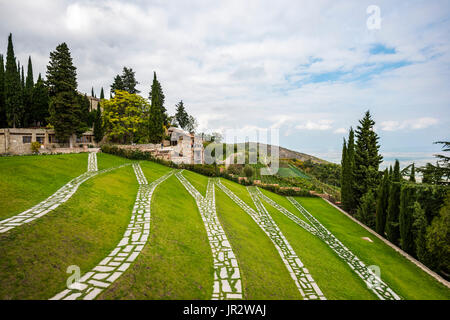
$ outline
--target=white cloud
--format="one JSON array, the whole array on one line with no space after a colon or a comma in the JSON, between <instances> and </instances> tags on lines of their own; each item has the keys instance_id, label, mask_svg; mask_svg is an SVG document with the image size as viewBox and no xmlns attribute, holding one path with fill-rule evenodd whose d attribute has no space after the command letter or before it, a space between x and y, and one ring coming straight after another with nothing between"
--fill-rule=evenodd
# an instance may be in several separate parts
<instances>
[{"instance_id":1,"label":"white cloud","mask_svg":"<svg viewBox=\"0 0 450 320\"><path fill-rule=\"evenodd\" d=\"M296 126L295 127L296 129L303 130L328 130L332 128L332 126L331 126L333 122L332 120L327 120L311 121L309 120L304 123Z\"/></svg>"},{"instance_id":2,"label":"white cloud","mask_svg":"<svg viewBox=\"0 0 450 320\"><path fill-rule=\"evenodd\" d=\"M381 130L387 131L408 130L413 130L424 129L436 124L439 122L438 119L427 117L423 117L425 118L412 119L397 121L384 121L380 123Z\"/></svg>"},{"instance_id":3,"label":"white cloud","mask_svg":"<svg viewBox=\"0 0 450 320\"><path fill-rule=\"evenodd\" d=\"M348 130L344 128L338 128L332 132L335 132L333 133L339 134L343 134L347 133Z\"/></svg>"}]
</instances>

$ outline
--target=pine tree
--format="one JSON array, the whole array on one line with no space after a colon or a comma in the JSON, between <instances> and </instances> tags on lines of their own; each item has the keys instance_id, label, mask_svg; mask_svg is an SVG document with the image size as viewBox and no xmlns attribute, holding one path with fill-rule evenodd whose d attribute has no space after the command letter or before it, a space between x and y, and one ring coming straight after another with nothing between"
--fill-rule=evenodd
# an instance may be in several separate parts
<instances>
[{"instance_id":1,"label":"pine tree","mask_svg":"<svg viewBox=\"0 0 450 320\"><path fill-rule=\"evenodd\" d=\"M373 229L375 226L375 197L371 189L361 198L361 203L354 217L369 227Z\"/></svg>"},{"instance_id":2,"label":"pine tree","mask_svg":"<svg viewBox=\"0 0 450 320\"><path fill-rule=\"evenodd\" d=\"M20 73L17 70L17 66L12 41L12 34L10 34L8 38L8 44L6 60L5 75L5 107L7 119L7 123L9 127L15 128L20 126L20 121L22 118L23 113L22 102Z\"/></svg>"},{"instance_id":3,"label":"pine tree","mask_svg":"<svg viewBox=\"0 0 450 320\"><path fill-rule=\"evenodd\" d=\"M186 129L188 125L189 121L189 116L185 109L182 99L176 106L176 111L175 118L178 124L182 129Z\"/></svg>"},{"instance_id":4,"label":"pine tree","mask_svg":"<svg viewBox=\"0 0 450 320\"><path fill-rule=\"evenodd\" d=\"M127 91L132 94L136 94L140 93L140 91L136 89L137 84L139 84L135 77L135 72L130 68L124 67L123 70L122 75L121 77L125 92L126 91Z\"/></svg>"},{"instance_id":5,"label":"pine tree","mask_svg":"<svg viewBox=\"0 0 450 320\"><path fill-rule=\"evenodd\" d=\"M3 128L7 126L7 122L5 106L5 79L4 60L3 55L0 54L0 128Z\"/></svg>"},{"instance_id":6,"label":"pine tree","mask_svg":"<svg viewBox=\"0 0 450 320\"><path fill-rule=\"evenodd\" d=\"M380 235L384 236L386 223L386 218L388 206L389 194L390 182L388 170L386 168L382 182L378 189L377 195L376 216L376 230Z\"/></svg>"},{"instance_id":7,"label":"pine tree","mask_svg":"<svg viewBox=\"0 0 450 320\"><path fill-rule=\"evenodd\" d=\"M116 75L116 77L115 77L112 85L111 86L110 94L110 98L113 96L111 96L113 93L114 95L116 90L125 90L124 85L122 79L120 75Z\"/></svg>"},{"instance_id":8,"label":"pine tree","mask_svg":"<svg viewBox=\"0 0 450 320\"><path fill-rule=\"evenodd\" d=\"M415 166L413 162L411 169L410 177L409 180L410 182L414 182L414 183L416 182L415 175Z\"/></svg>"},{"instance_id":9,"label":"pine tree","mask_svg":"<svg viewBox=\"0 0 450 320\"><path fill-rule=\"evenodd\" d=\"M156 72L154 72L154 76L150 94L151 98L151 104L149 116L149 141L152 143L159 143L162 141L164 134L164 125L163 104L162 106L163 100L162 91L159 83L156 77Z\"/></svg>"},{"instance_id":10,"label":"pine tree","mask_svg":"<svg viewBox=\"0 0 450 320\"><path fill-rule=\"evenodd\" d=\"M348 180L347 185L348 190L347 192L348 196L347 198L348 212L355 212L357 207L356 194L355 171L355 150L354 131L352 127L350 129L348 142L347 147L347 175L346 179Z\"/></svg>"},{"instance_id":11,"label":"pine tree","mask_svg":"<svg viewBox=\"0 0 450 320\"><path fill-rule=\"evenodd\" d=\"M75 133L79 135L85 130L85 123L83 123L83 116L82 107L79 102L77 90L76 68L73 64L71 55L68 47L65 42L56 47L56 50L50 53L50 61L47 67L47 83L49 91L50 103L50 122L54 127L57 139L63 142L67 142L70 136Z\"/></svg>"},{"instance_id":12,"label":"pine tree","mask_svg":"<svg viewBox=\"0 0 450 320\"><path fill-rule=\"evenodd\" d=\"M105 98L104 93L103 87L101 88L100 99L104 99Z\"/></svg>"},{"instance_id":13,"label":"pine tree","mask_svg":"<svg viewBox=\"0 0 450 320\"><path fill-rule=\"evenodd\" d=\"M32 125L36 125L36 116L35 111L33 107L32 97L34 84L32 64L30 56L28 62L27 71L27 75L25 83L24 93L23 98L24 96L24 126L27 127Z\"/></svg>"},{"instance_id":14,"label":"pine tree","mask_svg":"<svg viewBox=\"0 0 450 320\"><path fill-rule=\"evenodd\" d=\"M403 250L411 254L415 253L414 247L413 230L412 230L414 210L414 202L416 201L415 190L414 186L408 184L404 184L401 189L400 204L399 217L399 221L400 243Z\"/></svg>"},{"instance_id":15,"label":"pine tree","mask_svg":"<svg viewBox=\"0 0 450 320\"><path fill-rule=\"evenodd\" d=\"M39 74L37 81L33 89L32 96L32 108L34 116L35 125L40 126L45 126L47 123L47 118L50 116L49 111L49 104L48 89L45 84L41 77L41 74Z\"/></svg>"},{"instance_id":16,"label":"pine tree","mask_svg":"<svg viewBox=\"0 0 450 320\"><path fill-rule=\"evenodd\" d=\"M399 227L399 208L400 204L401 182L401 177L398 160L396 160L393 172L391 185L389 193L389 199L387 215L386 220L386 229L385 227L387 238L388 240L395 244L399 243L400 234Z\"/></svg>"},{"instance_id":17,"label":"pine tree","mask_svg":"<svg viewBox=\"0 0 450 320\"><path fill-rule=\"evenodd\" d=\"M354 191L356 206L358 206L360 202L360 198L369 190L373 191L378 185L380 179L378 171L379 165L382 161L382 157L379 153L379 149L380 147L378 143L379 138L373 129L375 123L372 119L369 110L365 114L364 118L359 121L360 125L357 127L356 134L357 140L355 148Z\"/></svg>"}]
</instances>

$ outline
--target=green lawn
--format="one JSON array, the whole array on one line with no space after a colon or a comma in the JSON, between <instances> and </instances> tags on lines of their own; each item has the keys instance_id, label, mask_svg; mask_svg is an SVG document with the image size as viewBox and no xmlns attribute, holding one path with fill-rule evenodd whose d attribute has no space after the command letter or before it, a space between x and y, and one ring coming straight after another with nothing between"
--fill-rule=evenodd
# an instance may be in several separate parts
<instances>
[{"instance_id":1,"label":"green lawn","mask_svg":"<svg viewBox=\"0 0 450 320\"><path fill-rule=\"evenodd\" d=\"M153 195L151 207L151 221L149 241L135 262L120 279L111 285L109 289L101 294L97 299L211 299L213 283L213 260L205 228L193 197L189 194L175 176L172 176L158 187ZM147 161L140 163L147 178L154 174Z\"/></svg>"},{"instance_id":2,"label":"green lawn","mask_svg":"<svg viewBox=\"0 0 450 320\"><path fill-rule=\"evenodd\" d=\"M450 299L450 289L445 287L401 255L373 235L320 198L295 198L348 248L368 265L376 265L380 267L382 279L398 294L405 299ZM363 240L362 237L368 237L372 239L373 243Z\"/></svg>"},{"instance_id":3,"label":"green lawn","mask_svg":"<svg viewBox=\"0 0 450 320\"><path fill-rule=\"evenodd\" d=\"M208 181L208 177L202 175L188 170L183 170L182 174L203 196L206 196L206 193Z\"/></svg>"},{"instance_id":4,"label":"green lawn","mask_svg":"<svg viewBox=\"0 0 450 320\"><path fill-rule=\"evenodd\" d=\"M82 274L88 271L102 260L119 242L129 222L138 187L134 172L130 165L95 177L82 184L72 198L54 210L36 221L22 226L0 235L0 299L48 299L65 288L66 279L71 275L66 273L67 267L71 265L79 265ZM77 159L80 155L70 155Z\"/></svg>"},{"instance_id":5,"label":"green lawn","mask_svg":"<svg viewBox=\"0 0 450 320\"><path fill-rule=\"evenodd\" d=\"M0 220L4 219L27 210L47 198L72 179L87 171L88 159L88 153L81 153L77 154L51 155L0 157L0 195ZM130 162L130 160L108 154L98 153L98 166L100 170Z\"/></svg>"}]
</instances>

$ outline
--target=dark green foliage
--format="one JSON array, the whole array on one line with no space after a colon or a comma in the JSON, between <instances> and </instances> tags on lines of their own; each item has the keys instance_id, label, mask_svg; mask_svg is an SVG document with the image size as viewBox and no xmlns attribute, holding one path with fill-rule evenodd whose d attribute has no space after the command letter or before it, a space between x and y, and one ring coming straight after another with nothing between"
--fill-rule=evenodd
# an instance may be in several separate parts
<instances>
[{"instance_id":1,"label":"dark green foliage","mask_svg":"<svg viewBox=\"0 0 450 320\"><path fill-rule=\"evenodd\" d=\"M31 58L30 56L28 60L27 75L25 85L23 93L24 109L24 118L23 123L24 127L34 126L36 121L35 120L36 115L34 114L34 110L32 98L34 85L33 72Z\"/></svg>"},{"instance_id":2,"label":"dark green foliage","mask_svg":"<svg viewBox=\"0 0 450 320\"><path fill-rule=\"evenodd\" d=\"M4 60L3 55L0 54L0 128L3 128L7 126L6 112L5 107L5 77Z\"/></svg>"},{"instance_id":3,"label":"dark green foliage","mask_svg":"<svg viewBox=\"0 0 450 320\"><path fill-rule=\"evenodd\" d=\"M439 211L439 215L434 218L431 224L427 229L426 240L426 245L429 252L435 268L437 271L447 276L450 274L450 192L448 192L446 198L444 205Z\"/></svg>"},{"instance_id":4,"label":"dark green foliage","mask_svg":"<svg viewBox=\"0 0 450 320\"><path fill-rule=\"evenodd\" d=\"M102 118L102 114L100 106L100 104L99 104L97 109L95 112L95 119L93 129L94 138L97 143L98 143L103 139L104 133L103 123Z\"/></svg>"},{"instance_id":5,"label":"dark green foliage","mask_svg":"<svg viewBox=\"0 0 450 320\"><path fill-rule=\"evenodd\" d=\"M354 132L352 128L350 128L348 143L345 148L345 158L343 155L342 162L342 170L341 189L341 193L342 203L345 210L352 213L356 210L357 206L356 195L357 193L355 179L355 151L354 136Z\"/></svg>"},{"instance_id":6,"label":"dark green foliage","mask_svg":"<svg viewBox=\"0 0 450 320\"><path fill-rule=\"evenodd\" d=\"M105 99L103 87L101 89L100 95L100 99Z\"/></svg>"},{"instance_id":7,"label":"dark green foliage","mask_svg":"<svg viewBox=\"0 0 450 320\"><path fill-rule=\"evenodd\" d=\"M92 86L91 89L91 97L95 97L94 90Z\"/></svg>"},{"instance_id":8,"label":"dark green foliage","mask_svg":"<svg viewBox=\"0 0 450 320\"><path fill-rule=\"evenodd\" d=\"M357 219L372 229L375 228L375 209L376 205L375 201L375 197L371 189L361 198L360 205L355 215L356 220Z\"/></svg>"},{"instance_id":9,"label":"dark green foliage","mask_svg":"<svg viewBox=\"0 0 450 320\"><path fill-rule=\"evenodd\" d=\"M411 169L410 177L409 180L410 182L414 182L414 183L416 182L415 175L415 166L413 162Z\"/></svg>"},{"instance_id":10,"label":"dark green foliage","mask_svg":"<svg viewBox=\"0 0 450 320\"><path fill-rule=\"evenodd\" d=\"M401 190L400 202L399 215L399 221L400 243L403 250L411 254L415 254L415 248L413 236L413 230L412 226L414 221L414 204L416 201L416 189L414 185L408 184L403 184Z\"/></svg>"},{"instance_id":11,"label":"dark green foliage","mask_svg":"<svg viewBox=\"0 0 450 320\"><path fill-rule=\"evenodd\" d=\"M386 217L388 208L389 196L390 182L388 170L386 168L382 182L379 187L377 193L376 216L376 232L383 236L385 235Z\"/></svg>"},{"instance_id":12,"label":"dark green foliage","mask_svg":"<svg viewBox=\"0 0 450 320\"><path fill-rule=\"evenodd\" d=\"M164 103L164 95L160 84L156 77L156 72L154 72L154 76L150 94L151 102L148 125L149 125L149 141L152 143L159 143L163 140L164 134L165 109L163 105Z\"/></svg>"},{"instance_id":13,"label":"dark green foliage","mask_svg":"<svg viewBox=\"0 0 450 320\"><path fill-rule=\"evenodd\" d=\"M244 172L245 176L249 179L253 176L254 171L252 167L250 165L246 165L244 168Z\"/></svg>"},{"instance_id":14,"label":"dark green foliage","mask_svg":"<svg viewBox=\"0 0 450 320\"><path fill-rule=\"evenodd\" d=\"M179 126L183 129L187 128L189 121L189 116L185 109L183 102L184 101L180 101L176 106L176 111L175 118Z\"/></svg>"},{"instance_id":15,"label":"dark green foliage","mask_svg":"<svg viewBox=\"0 0 450 320\"><path fill-rule=\"evenodd\" d=\"M8 127L17 127L21 126L21 120L23 116L22 86L21 83L20 74L17 68L12 41L12 35L10 34L8 38L8 45L6 61L5 74L5 107Z\"/></svg>"},{"instance_id":16,"label":"dark green foliage","mask_svg":"<svg viewBox=\"0 0 450 320\"><path fill-rule=\"evenodd\" d=\"M68 46L64 42L56 47L56 50L50 53L50 61L47 67L47 83L49 92L50 104L49 110L50 114L49 121L54 127L56 136L59 141L66 142L73 133L79 135L86 130L85 113L85 108L81 103L80 96L77 92L76 68L73 64Z\"/></svg>"},{"instance_id":17,"label":"dark green foliage","mask_svg":"<svg viewBox=\"0 0 450 320\"><path fill-rule=\"evenodd\" d=\"M425 212L422 208L420 204L416 201L414 204L413 221L413 231L415 250L415 255L418 259L420 261L425 264L430 265L431 261L430 260L430 256L426 247L426 231L428 224L426 219Z\"/></svg>"},{"instance_id":18,"label":"dark green foliage","mask_svg":"<svg viewBox=\"0 0 450 320\"><path fill-rule=\"evenodd\" d=\"M437 158L436 165L429 163L422 167L417 169L422 173L422 182L429 184L439 184L450 185L450 157L444 154L438 154L434 156ZM442 151L446 152L450 152L450 141L439 141L434 144L442 144Z\"/></svg>"},{"instance_id":19,"label":"dark green foliage","mask_svg":"<svg viewBox=\"0 0 450 320\"><path fill-rule=\"evenodd\" d=\"M399 244L400 235L399 226L399 208L400 204L401 184L401 178L400 173L399 164L398 160L396 160L394 169L393 174L392 181L389 193L389 199L387 216L386 221L386 231L387 239L395 244Z\"/></svg>"},{"instance_id":20,"label":"dark green foliage","mask_svg":"<svg viewBox=\"0 0 450 320\"><path fill-rule=\"evenodd\" d=\"M31 112L33 116L33 125L38 126L45 126L47 123L47 118L50 116L49 111L49 103L48 90L44 82L41 77L41 74L39 74L38 79L32 91L32 95L31 102L32 100L31 108Z\"/></svg>"},{"instance_id":21,"label":"dark green foliage","mask_svg":"<svg viewBox=\"0 0 450 320\"><path fill-rule=\"evenodd\" d=\"M140 93L140 91L136 89L137 84L139 84L135 77L135 72L130 68L124 67L122 73L122 75L116 75L116 76L112 85L111 86L111 92L115 94L115 90L121 90L126 91L131 94L136 94Z\"/></svg>"},{"instance_id":22,"label":"dark green foliage","mask_svg":"<svg viewBox=\"0 0 450 320\"><path fill-rule=\"evenodd\" d=\"M380 178L378 171L379 165L382 161L382 157L379 153L379 149L380 147L378 143L379 138L373 129L375 123L372 119L369 110L365 114L364 118L359 121L360 124L357 128L356 133L357 141L355 146L354 189L354 193L356 204L359 204L360 198L369 190L374 190L378 185Z\"/></svg>"}]
</instances>

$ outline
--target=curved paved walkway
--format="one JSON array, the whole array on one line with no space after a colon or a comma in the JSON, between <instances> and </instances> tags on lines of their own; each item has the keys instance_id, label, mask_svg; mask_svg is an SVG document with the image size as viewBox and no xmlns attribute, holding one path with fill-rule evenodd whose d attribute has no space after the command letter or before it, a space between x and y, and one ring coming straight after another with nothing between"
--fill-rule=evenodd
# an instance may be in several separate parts
<instances>
[{"instance_id":1,"label":"curved paved walkway","mask_svg":"<svg viewBox=\"0 0 450 320\"><path fill-rule=\"evenodd\" d=\"M247 187L250 193L263 200L309 232L321 239L325 243L343 260L347 263L350 267L364 282L373 293L381 300L400 300L401 298L385 283L354 254L346 247L312 215L305 209L292 197L286 197L311 224L305 227L305 222L265 195L256 187Z\"/></svg>"},{"instance_id":2,"label":"curved paved walkway","mask_svg":"<svg viewBox=\"0 0 450 320\"><path fill-rule=\"evenodd\" d=\"M124 164L120 166L97 171L97 158L96 153L90 153L88 160L88 171L70 181L45 200L25 211L10 218L0 221L0 234L22 225L33 221L43 216L56 208L68 200L77 190L80 185L87 180L99 174L111 171L130 164Z\"/></svg>"},{"instance_id":3,"label":"curved paved walkway","mask_svg":"<svg viewBox=\"0 0 450 320\"><path fill-rule=\"evenodd\" d=\"M239 266L230 244L217 216L215 204L215 193L213 180L209 179L208 182L206 197L203 197L182 174L181 172L177 172L176 176L186 189L195 199L201 216L204 223L211 248L214 262L214 282L212 300L233 299L242 299L242 285Z\"/></svg>"},{"instance_id":4,"label":"curved paved walkway","mask_svg":"<svg viewBox=\"0 0 450 320\"><path fill-rule=\"evenodd\" d=\"M324 300L326 299L322 292L310 274L308 270L303 264L281 231L267 211L258 199L259 199L254 193L250 193L257 209L257 212L238 197L218 180L217 185L240 207L252 217L259 227L263 230L273 243L280 255L284 263L296 285L299 291L305 300Z\"/></svg>"},{"instance_id":5,"label":"curved paved walkway","mask_svg":"<svg viewBox=\"0 0 450 320\"><path fill-rule=\"evenodd\" d=\"M73 300L77 299L92 300L121 276L125 272L140 253L148 239L150 231L150 217L151 197L157 186L172 175L173 171L166 174L149 184L146 179L139 164L133 164L133 168L139 184L139 188L133 210L130 222L125 232L123 237L114 250L95 267L90 271L83 275L78 282L72 284L71 288L64 290L53 297L49 300Z\"/></svg>"}]
</instances>

